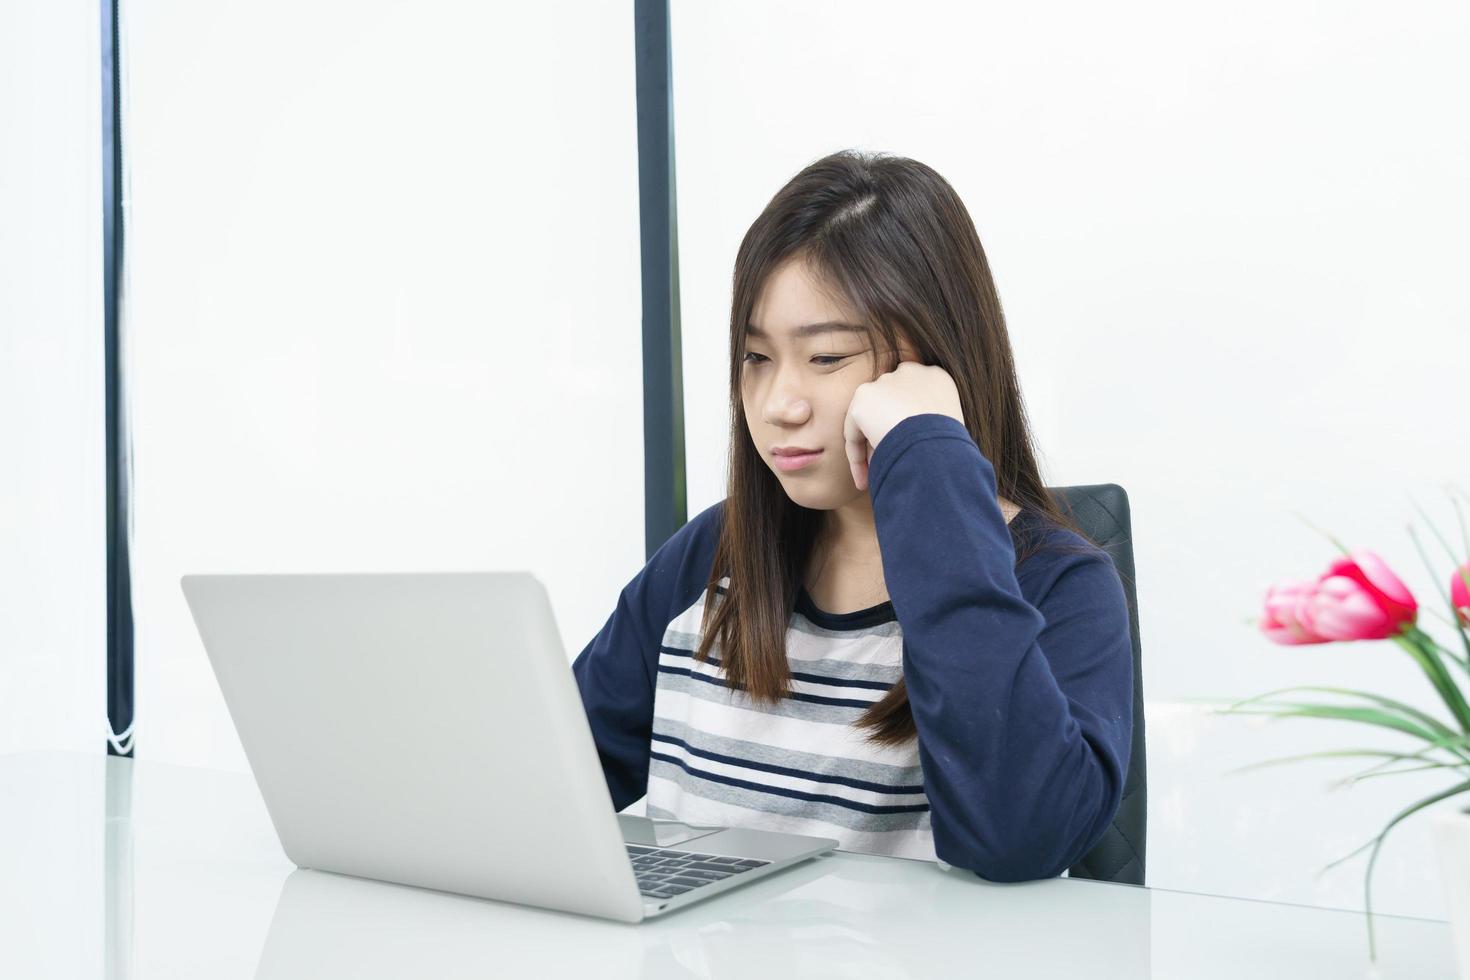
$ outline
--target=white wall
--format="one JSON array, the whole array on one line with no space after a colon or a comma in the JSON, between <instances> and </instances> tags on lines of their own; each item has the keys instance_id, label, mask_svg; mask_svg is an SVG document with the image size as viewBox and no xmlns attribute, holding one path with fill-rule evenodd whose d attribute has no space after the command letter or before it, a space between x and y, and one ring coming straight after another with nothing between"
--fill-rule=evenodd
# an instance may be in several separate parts
<instances>
[{"instance_id":1,"label":"white wall","mask_svg":"<svg viewBox=\"0 0 1470 980\"><path fill-rule=\"evenodd\" d=\"M48 748L101 753L106 743L105 551L100 106L98 19L96 4L22 0L0 4L0 752Z\"/></svg>"},{"instance_id":2,"label":"white wall","mask_svg":"<svg viewBox=\"0 0 1470 980\"><path fill-rule=\"evenodd\" d=\"M137 496L138 758L231 768L248 768L178 585L188 572L529 569L548 585L569 658L592 638L643 561L642 396L632 15L620 4L573 2L538 5L374 2L215 4L140 0L128 4Z\"/></svg>"},{"instance_id":3,"label":"white wall","mask_svg":"<svg viewBox=\"0 0 1470 980\"><path fill-rule=\"evenodd\" d=\"M1470 139L1460 95L1470 89L1470 12L1460 3L1371 4L1257 0L1224 8L1167 2L1015 4L676 0L672 10L690 511L723 496L729 278L740 237L773 193L808 161L849 145L917 157L947 176L970 208L996 277L1050 485L1120 483L1131 497L1150 737L1150 885L1361 908L1363 859L1312 881L1312 872L1372 836L1398 808L1450 784L1411 776L1365 782L1346 796L1323 794L1322 781L1353 769L1326 763L1224 778L1226 768L1289 752L1397 743L1347 724L1283 722L1269 730L1203 714L1191 699L1242 697L1299 682L1366 688L1432 706L1433 693L1402 652L1388 644L1286 650L1261 639L1249 624L1268 582L1317 574L1336 551L1291 512L1386 557L1427 605L1451 570L1443 553L1430 580L1405 530L1417 498L1447 533L1455 529L1444 482L1470 489L1470 462L1463 453L1470 303L1461 283L1470 258ZM1378 910L1443 915L1424 823L1396 829L1379 860Z\"/></svg>"}]
</instances>

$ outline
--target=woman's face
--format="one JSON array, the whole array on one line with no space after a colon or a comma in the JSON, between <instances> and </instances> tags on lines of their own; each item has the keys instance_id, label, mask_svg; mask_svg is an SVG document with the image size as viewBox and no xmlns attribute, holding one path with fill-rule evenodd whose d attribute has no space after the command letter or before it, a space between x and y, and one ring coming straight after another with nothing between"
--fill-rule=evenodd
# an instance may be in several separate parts
<instances>
[{"instance_id":1,"label":"woman's face","mask_svg":"<svg viewBox=\"0 0 1470 980\"><path fill-rule=\"evenodd\" d=\"M891 355L876 356L863 331L841 328L859 322L847 305L823 291L806 262L798 257L781 264L768 278L751 314L741 378L741 392L748 429L757 451L793 501L811 509L832 510L868 492L856 488L845 451L843 431L847 410L858 385L874 380L892 361ZM792 458L784 465L776 449L816 449L815 455Z\"/></svg>"}]
</instances>

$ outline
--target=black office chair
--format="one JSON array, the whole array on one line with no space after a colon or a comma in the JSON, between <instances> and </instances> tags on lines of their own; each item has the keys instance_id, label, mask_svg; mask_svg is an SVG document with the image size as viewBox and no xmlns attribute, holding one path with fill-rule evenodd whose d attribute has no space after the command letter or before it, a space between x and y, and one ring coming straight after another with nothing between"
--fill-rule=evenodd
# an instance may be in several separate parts
<instances>
[{"instance_id":1,"label":"black office chair","mask_svg":"<svg viewBox=\"0 0 1470 980\"><path fill-rule=\"evenodd\" d=\"M1126 492L1116 484L1047 488L1063 511L1068 514L1085 535L1110 554L1123 582L1129 612L1134 674L1133 721L1130 757L1121 804L1110 826L1098 844L1069 869L1069 876L1144 885L1147 804L1144 711L1140 638L1129 503Z\"/></svg>"}]
</instances>

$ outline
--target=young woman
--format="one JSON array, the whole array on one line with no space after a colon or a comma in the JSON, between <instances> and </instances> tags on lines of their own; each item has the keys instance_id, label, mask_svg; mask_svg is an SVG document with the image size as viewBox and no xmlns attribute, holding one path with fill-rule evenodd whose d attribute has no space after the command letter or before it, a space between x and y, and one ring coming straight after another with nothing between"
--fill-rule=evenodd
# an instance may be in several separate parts
<instances>
[{"instance_id":1,"label":"young woman","mask_svg":"<svg viewBox=\"0 0 1470 980\"><path fill-rule=\"evenodd\" d=\"M973 222L952 187L931 168L910 159L847 151L811 163L777 193L747 232L736 258L731 322L731 449L727 495L678 530L625 587L609 620L572 664L615 806L619 811L647 794L647 815L695 823L764 828L838 838L842 849L940 861L997 881L1059 876L1099 840L1121 801L1132 732L1132 656L1126 596L1110 556L1080 534L1051 499L1037 468L999 300Z\"/></svg>"}]
</instances>

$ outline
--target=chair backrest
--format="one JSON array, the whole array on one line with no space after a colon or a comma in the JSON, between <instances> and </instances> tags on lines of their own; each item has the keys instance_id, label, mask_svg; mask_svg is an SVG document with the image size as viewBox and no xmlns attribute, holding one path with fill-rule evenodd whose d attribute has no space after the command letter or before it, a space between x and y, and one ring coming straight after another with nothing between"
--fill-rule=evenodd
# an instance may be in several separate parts
<instances>
[{"instance_id":1,"label":"chair backrest","mask_svg":"<svg viewBox=\"0 0 1470 980\"><path fill-rule=\"evenodd\" d=\"M1146 749L1141 649L1129 504L1126 492L1116 483L1047 488L1062 510L1068 514L1085 535L1110 554L1123 582L1129 611L1134 675L1133 696L1133 723L1130 757L1121 804L1110 826L1098 844L1069 869L1069 876L1144 885L1147 804L1146 775Z\"/></svg>"}]
</instances>

